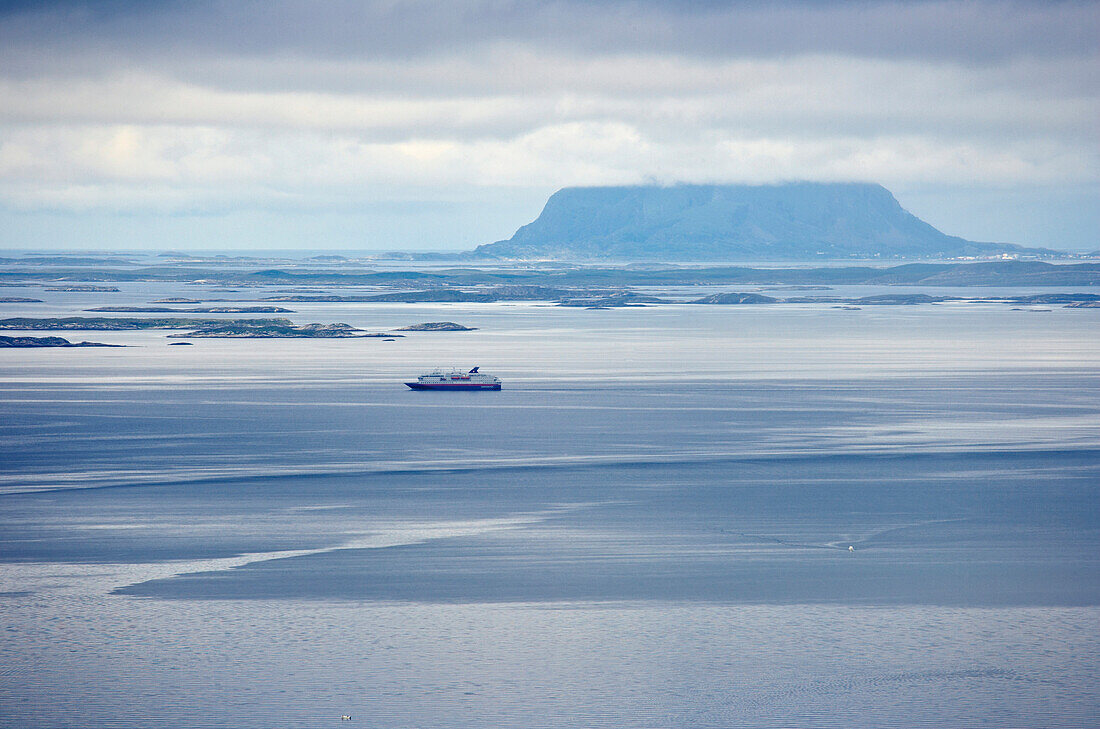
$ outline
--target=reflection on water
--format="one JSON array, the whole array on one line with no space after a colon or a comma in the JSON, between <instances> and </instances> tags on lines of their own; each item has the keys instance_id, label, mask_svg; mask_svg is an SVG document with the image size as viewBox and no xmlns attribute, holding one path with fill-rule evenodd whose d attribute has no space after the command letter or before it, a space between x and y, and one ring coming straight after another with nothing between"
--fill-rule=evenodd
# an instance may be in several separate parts
<instances>
[{"instance_id":1,"label":"reflection on water","mask_svg":"<svg viewBox=\"0 0 1100 729\"><path fill-rule=\"evenodd\" d=\"M534 305L301 305L296 321L342 321L372 329L443 319L479 327L477 332L412 335L394 342L198 340L195 347L169 347L160 332L102 332L76 337L131 344L126 350L6 350L0 360L0 602L7 628L0 646L0 726L322 726L348 713L367 726L1084 726L1098 719L1100 584L1100 384L1096 310L1056 310L1041 319L983 304L838 311L823 307L671 307L589 312ZM399 383L424 367L475 363L506 380L500 393L414 393ZM146 284L134 299L179 293Z\"/></svg>"}]
</instances>

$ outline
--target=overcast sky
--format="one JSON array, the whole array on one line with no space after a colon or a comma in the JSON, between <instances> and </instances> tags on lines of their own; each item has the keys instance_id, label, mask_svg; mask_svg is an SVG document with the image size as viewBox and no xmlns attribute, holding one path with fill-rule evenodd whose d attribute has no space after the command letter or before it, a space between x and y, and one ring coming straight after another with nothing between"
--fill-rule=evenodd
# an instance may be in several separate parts
<instances>
[{"instance_id":1,"label":"overcast sky","mask_svg":"<svg viewBox=\"0 0 1100 729\"><path fill-rule=\"evenodd\" d=\"M1092 2L665 1L370 1L122 0L111 2L0 2L0 247L118 249L453 249L504 239L537 215L547 195L562 186L681 182L876 181L891 189L905 207L947 232L969 238L1080 250L1100 249L1100 4Z\"/></svg>"}]
</instances>

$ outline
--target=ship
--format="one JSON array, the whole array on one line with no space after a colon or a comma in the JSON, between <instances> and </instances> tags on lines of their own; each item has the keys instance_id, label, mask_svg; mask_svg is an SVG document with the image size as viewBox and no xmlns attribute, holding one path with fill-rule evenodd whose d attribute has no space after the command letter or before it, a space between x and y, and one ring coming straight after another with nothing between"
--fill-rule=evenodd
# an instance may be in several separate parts
<instances>
[{"instance_id":1,"label":"ship","mask_svg":"<svg viewBox=\"0 0 1100 729\"><path fill-rule=\"evenodd\" d=\"M417 382L405 382L407 386L415 390L501 390L501 382L499 378L479 372L479 367L475 366L467 372L456 370L445 372L438 370L419 376Z\"/></svg>"}]
</instances>

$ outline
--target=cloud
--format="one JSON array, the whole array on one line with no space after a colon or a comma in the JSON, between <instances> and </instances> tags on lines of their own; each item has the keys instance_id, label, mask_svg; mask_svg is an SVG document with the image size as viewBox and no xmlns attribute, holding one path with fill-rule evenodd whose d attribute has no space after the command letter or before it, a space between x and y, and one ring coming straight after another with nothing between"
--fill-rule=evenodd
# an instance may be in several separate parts
<instances>
[{"instance_id":1,"label":"cloud","mask_svg":"<svg viewBox=\"0 0 1100 729\"><path fill-rule=\"evenodd\" d=\"M66 48L73 57L128 58L130 63L154 56L161 60L192 54L253 57L387 58L405 60L415 57L445 55L503 42L546 50L561 49L583 53L669 53L708 57L768 57L793 53L834 54L873 57L993 61L1022 56L1053 56L1093 54L1100 23L1094 3L985 0L890 0L672 2L652 0L330 0L322 4L295 0L200 0L196 2L122 2L15 3L2 19L1 38L21 56L28 48Z\"/></svg>"},{"instance_id":2,"label":"cloud","mask_svg":"<svg viewBox=\"0 0 1100 729\"><path fill-rule=\"evenodd\" d=\"M0 207L23 211L207 214L236 210L342 211L381 203L454 199L456 190L552 189L563 185L690 181L871 180L902 187L1088 186L1100 183L1100 49L1100 12L1096 3L959 1L715 2L478 0L471 2L234 1L85 3L75 1L0 5Z\"/></svg>"},{"instance_id":3,"label":"cloud","mask_svg":"<svg viewBox=\"0 0 1100 729\"><path fill-rule=\"evenodd\" d=\"M669 56L538 56L526 49L512 49L478 57L458 57L403 64L341 63L340 75L364 79L360 87L347 91L282 89L226 89L130 69L95 77L0 79L0 121L23 123L160 123L345 130L394 135L462 135L513 134L549 121L573 121L587 116L664 119L689 130L698 124L725 123L811 130L825 122L870 127L965 126L986 133L1010 130L1091 134L1100 90L1093 75L1069 76L1062 65L1049 61L1020 61L990 68L971 69L954 65L817 56L710 63Z\"/></svg>"},{"instance_id":4,"label":"cloud","mask_svg":"<svg viewBox=\"0 0 1100 729\"><path fill-rule=\"evenodd\" d=\"M807 140L781 136L734 136L718 133L664 139L633 125L617 121L580 121L540 126L516 137L463 140L409 139L383 142L365 141L354 136L167 126L68 127L23 131L0 147L0 196L19 209L152 209L168 212L226 209L233 206L322 210L353 207L367 200L402 198L417 187L433 198L452 188L548 187L688 181L761 183L797 179L838 180L876 180L888 185L924 182L951 184L1086 181L1095 180L1095 159L1038 140L1009 145L943 141L915 136L818 136Z\"/></svg>"}]
</instances>

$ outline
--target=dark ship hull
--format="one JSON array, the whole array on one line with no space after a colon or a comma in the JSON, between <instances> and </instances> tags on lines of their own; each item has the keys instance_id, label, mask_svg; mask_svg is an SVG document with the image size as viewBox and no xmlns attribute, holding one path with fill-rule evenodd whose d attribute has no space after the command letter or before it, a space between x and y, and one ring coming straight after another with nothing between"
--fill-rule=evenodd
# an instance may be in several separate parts
<instances>
[{"instance_id":1,"label":"dark ship hull","mask_svg":"<svg viewBox=\"0 0 1100 729\"><path fill-rule=\"evenodd\" d=\"M432 383L428 384L416 382L407 382L406 385L412 389L419 390L501 390L501 383L496 383L475 384L469 383Z\"/></svg>"}]
</instances>

